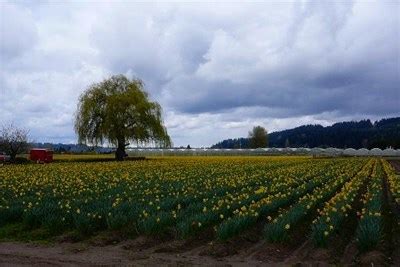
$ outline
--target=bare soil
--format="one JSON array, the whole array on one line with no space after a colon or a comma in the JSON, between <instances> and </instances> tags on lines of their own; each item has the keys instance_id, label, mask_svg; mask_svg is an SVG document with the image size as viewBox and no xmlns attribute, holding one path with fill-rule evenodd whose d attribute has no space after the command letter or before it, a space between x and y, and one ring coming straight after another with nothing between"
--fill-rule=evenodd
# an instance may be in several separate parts
<instances>
[{"instance_id":1,"label":"bare soil","mask_svg":"<svg viewBox=\"0 0 400 267\"><path fill-rule=\"evenodd\" d=\"M398 204L394 201L389 189L387 181L386 180L384 185L386 189L385 191L388 205L388 212L392 220L389 222L391 231L386 234L390 237L390 242L391 254L390 259L393 266L400 266L400 208ZM397 174L400 174L400 160L390 160L391 165L395 168Z\"/></svg>"},{"instance_id":2,"label":"bare soil","mask_svg":"<svg viewBox=\"0 0 400 267\"><path fill-rule=\"evenodd\" d=\"M153 238L143 237L139 237L135 239L123 241L117 244L106 245L97 246L81 242L77 243L58 243L54 245L41 245L28 243L6 242L0 242L0 266L19 266L23 265L36 266L69 266L74 265L95 266L99 265L114 266L128 265L141 266L196 266L200 265L225 266L242 266L253 265L251 266L267 265L261 261L248 257L244 254L240 256L224 256L224 253L219 254L218 250L213 251L213 243L205 244L187 250L185 246L186 241L170 241L159 244L155 244Z\"/></svg>"},{"instance_id":3,"label":"bare soil","mask_svg":"<svg viewBox=\"0 0 400 267\"><path fill-rule=\"evenodd\" d=\"M400 160L389 160L389 162L395 169L397 174L400 174Z\"/></svg>"},{"instance_id":4,"label":"bare soil","mask_svg":"<svg viewBox=\"0 0 400 267\"><path fill-rule=\"evenodd\" d=\"M34 243L0 242L0 266L86 266L124 266L128 265L141 266L265 266L329 266L338 264L333 257L332 248L337 247L333 244L329 245L326 249L314 247L312 243L306 238L302 238L305 242L296 245L274 244L268 243L261 238L257 241L238 238L234 240L222 243L201 238L193 238L186 240L169 240L165 241L156 237L147 237L141 236L134 239L118 241L111 234L109 240L103 235L98 240L82 241L77 242L67 241L46 245ZM373 251L361 257L357 265L370 265L378 266L387 265L388 260L385 254L379 251ZM340 262L340 266L352 266L354 254L346 249L343 253L342 258L349 257L348 261ZM397 260L391 263L398 264Z\"/></svg>"}]
</instances>

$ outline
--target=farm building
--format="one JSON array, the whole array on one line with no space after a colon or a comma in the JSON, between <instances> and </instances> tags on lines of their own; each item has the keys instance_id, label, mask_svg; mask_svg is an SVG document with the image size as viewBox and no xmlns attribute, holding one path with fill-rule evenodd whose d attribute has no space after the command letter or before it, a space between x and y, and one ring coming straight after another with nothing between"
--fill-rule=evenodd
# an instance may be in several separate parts
<instances>
[{"instance_id":1,"label":"farm building","mask_svg":"<svg viewBox=\"0 0 400 267\"><path fill-rule=\"evenodd\" d=\"M52 150L37 148L35 148L30 150L30 160L40 163L49 163L53 161L53 152Z\"/></svg>"}]
</instances>

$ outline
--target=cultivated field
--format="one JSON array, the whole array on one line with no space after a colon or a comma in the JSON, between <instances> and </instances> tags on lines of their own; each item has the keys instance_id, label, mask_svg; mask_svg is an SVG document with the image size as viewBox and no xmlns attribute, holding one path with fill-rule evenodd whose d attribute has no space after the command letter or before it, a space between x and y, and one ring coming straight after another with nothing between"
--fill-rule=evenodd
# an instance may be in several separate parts
<instances>
[{"instance_id":1,"label":"cultivated field","mask_svg":"<svg viewBox=\"0 0 400 267\"><path fill-rule=\"evenodd\" d=\"M387 160L375 158L356 158L314 159L306 157L165 157L138 161L116 162L63 162L44 165L11 165L0 167L0 239L0 263L24 263L24 259L41 264L127 264L131 263L142 264L256 264L280 262L286 264L317 262L336 264L399 264L399 239L400 176ZM43 244L35 247L14 242L32 240ZM56 245L57 249L46 247L46 244Z\"/></svg>"}]
</instances>

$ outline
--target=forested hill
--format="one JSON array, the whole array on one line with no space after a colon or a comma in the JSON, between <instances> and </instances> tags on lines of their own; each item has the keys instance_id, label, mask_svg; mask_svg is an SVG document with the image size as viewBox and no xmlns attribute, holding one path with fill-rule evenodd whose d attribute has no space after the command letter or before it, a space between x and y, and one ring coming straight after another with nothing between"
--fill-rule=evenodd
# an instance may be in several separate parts
<instances>
[{"instance_id":1,"label":"forested hill","mask_svg":"<svg viewBox=\"0 0 400 267\"><path fill-rule=\"evenodd\" d=\"M320 125L306 125L291 129L268 134L269 143L268 147L325 147L348 148L373 148L375 147L383 149L389 147L400 148L400 117L379 120L373 123L369 120L342 122L334 124L331 126L324 127ZM212 146L212 148L249 148L249 140L246 138L238 138L225 140Z\"/></svg>"}]
</instances>

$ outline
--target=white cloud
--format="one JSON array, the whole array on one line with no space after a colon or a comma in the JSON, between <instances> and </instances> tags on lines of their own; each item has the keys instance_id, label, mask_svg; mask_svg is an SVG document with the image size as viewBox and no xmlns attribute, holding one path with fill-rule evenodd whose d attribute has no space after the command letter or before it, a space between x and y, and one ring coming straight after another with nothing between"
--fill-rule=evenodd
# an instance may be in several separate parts
<instances>
[{"instance_id":1,"label":"white cloud","mask_svg":"<svg viewBox=\"0 0 400 267\"><path fill-rule=\"evenodd\" d=\"M375 118L399 115L400 37L399 2L313 2L303 1L287 3L149 3L69 3L1 2L0 17L0 111L0 121L12 121L29 128L34 139L39 141L74 142L73 119L78 97L88 85L112 75L121 73L143 79L152 98L160 102L164 108L166 125L176 145L205 146L226 138L244 136L256 124L262 124L272 131L310 123L328 124L345 119Z\"/></svg>"},{"instance_id":2,"label":"white cloud","mask_svg":"<svg viewBox=\"0 0 400 267\"><path fill-rule=\"evenodd\" d=\"M0 31L1 35L0 50L0 58L2 66L8 61L11 61L15 58L23 55L30 52L29 51L35 44L37 40L37 30L31 12L26 8L17 7L11 4L5 3L0 3Z\"/></svg>"}]
</instances>

